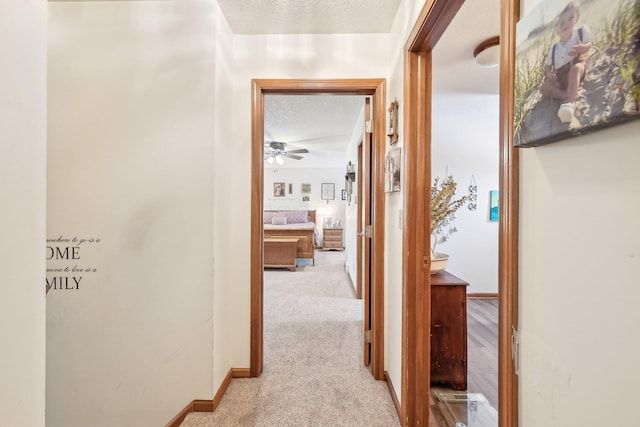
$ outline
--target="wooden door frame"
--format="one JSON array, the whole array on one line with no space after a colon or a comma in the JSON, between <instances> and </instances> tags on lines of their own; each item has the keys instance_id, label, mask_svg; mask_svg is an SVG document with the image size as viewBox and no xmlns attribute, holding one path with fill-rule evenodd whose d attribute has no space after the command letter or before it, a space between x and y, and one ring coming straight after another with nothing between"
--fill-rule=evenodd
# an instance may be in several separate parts
<instances>
[{"instance_id":1,"label":"wooden door frame","mask_svg":"<svg viewBox=\"0 0 640 427\"><path fill-rule=\"evenodd\" d=\"M252 103L251 122L252 126L251 223L251 299L250 377L260 376L263 370L263 229L264 185L264 95L269 94L295 94L299 95L322 94L360 95L372 97L374 123L372 161L372 263L372 350L371 371L374 379L384 380L384 180L386 79L332 79L322 80L300 79L253 79L252 84Z\"/></svg>"},{"instance_id":2,"label":"wooden door frame","mask_svg":"<svg viewBox=\"0 0 640 427\"><path fill-rule=\"evenodd\" d=\"M361 207L364 221L363 227L364 233L360 240L363 244L362 246L363 274L362 286L363 304L364 308L363 329L365 335L363 337L363 350L364 348L363 361L365 366L371 366L373 349L372 342L366 335L367 331L372 330L372 308L373 296L371 279L372 273L371 269L372 265L372 246L370 240L366 236L366 225L368 221L371 221L373 213L372 198L372 190L373 186L372 177L373 158L372 154L373 146L373 134L365 131L363 138L363 159L358 174L363 187L359 207ZM364 117L365 121L372 119L373 114L371 100L367 97L364 104Z\"/></svg>"},{"instance_id":3,"label":"wooden door frame","mask_svg":"<svg viewBox=\"0 0 640 427\"><path fill-rule=\"evenodd\" d=\"M403 239L403 317L402 394L401 420L403 426L429 425L430 364L430 327L430 300L431 296L429 268L430 262L430 220L431 142L432 50L465 0L427 0L405 46L404 106L405 192L404 196L405 224ZM500 158L499 187L500 193L499 254L499 345L498 351L499 427L518 427L518 406L517 379L511 348L512 327L517 329L518 285L518 186L519 166L518 153L513 144L513 99L515 52L515 24L519 17L519 0L501 0L500 129Z\"/></svg>"},{"instance_id":4,"label":"wooden door frame","mask_svg":"<svg viewBox=\"0 0 640 427\"><path fill-rule=\"evenodd\" d=\"M357 203L357 224L356 231L357 235L356 244L356 299L363 299L363 259L363 247L362 238L364 231L362 215L363 217L363 205L361 201L362 193L363 180L361 176L360 180L356 178L356 197L355 199ZM362 169L364 137L357 146L357 170L359 175Z\"/></svg>"}]
</instances>

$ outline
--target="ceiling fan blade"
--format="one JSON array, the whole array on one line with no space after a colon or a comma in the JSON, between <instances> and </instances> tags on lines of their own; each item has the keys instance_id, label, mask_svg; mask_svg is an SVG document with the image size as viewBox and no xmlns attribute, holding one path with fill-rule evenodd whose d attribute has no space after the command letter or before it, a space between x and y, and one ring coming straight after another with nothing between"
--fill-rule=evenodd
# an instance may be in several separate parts
<instances>
[{"instance_id":1,"label":"ceiling fan blade","mask_svg":"<svg viewBox=\"0 0 640 427\"><path fill-rule=\"evenodd\" d=\"M305 148L300 148L302 149L298 149L286 150L287 153L309 153L309 150Z\"/></svg>"},{"instance_id":2,"label":"ceiling fan blade","mask_svg":"<svg viewBox=\"0 0 640 427\"><path fill-rule=\"evenodd\" d=\"M296 155L294 154L290 154L290 152L285 152L283 155L289 158L290 158L294 159L299 160L303 159L303 156Z\"/></svg>"}]
</instances>

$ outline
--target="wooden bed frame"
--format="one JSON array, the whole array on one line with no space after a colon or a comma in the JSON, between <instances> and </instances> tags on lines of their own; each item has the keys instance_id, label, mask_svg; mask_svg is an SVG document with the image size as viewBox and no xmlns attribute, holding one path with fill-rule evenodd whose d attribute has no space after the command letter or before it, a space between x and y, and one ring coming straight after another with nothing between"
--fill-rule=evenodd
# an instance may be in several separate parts
<instances>
[{"instance_id":1,"label":"wooden bed frame","mask_svg":"<svg viewBox=\"0 0 640 427\"><path fill-rule=\"evenodd\" d=\"M292 229L280 230L263 230L264 238L298 238L296 258L304 258L312 260L312 265L315 265L315 239L314 230L308 229ZM316 210L308 210L309 222L316 222ZM279 212L267 210L264 212ZM265 245L265 251L268 249Z\"/></svg>"}]
</instances>

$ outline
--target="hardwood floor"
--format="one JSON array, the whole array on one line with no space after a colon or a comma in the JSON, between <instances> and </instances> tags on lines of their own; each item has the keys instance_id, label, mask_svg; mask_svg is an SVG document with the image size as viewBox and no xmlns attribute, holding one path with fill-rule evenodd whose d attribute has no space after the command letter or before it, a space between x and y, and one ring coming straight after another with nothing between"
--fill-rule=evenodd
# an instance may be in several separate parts
<instances>
[{"instance_id":1,"label":"hardwood floor","mask_svg":"<svg viewBox=\"0 0 640 427\"><path fill-rule=\"evenodd\" d=\"M467 300L468 355L468 393L481 393L486 397L489 405L495 409L484 413L475 422L466 426L497 426L498 388L498 299L478 299L472 298ZM435 427L453 427L455 422L448 422L450 413L434 396L437 392L453 393L455 390L432 386L430 426ZM468 422L472 420L464 420Z\"/></svg>"},{"instance_id":2,"label":"hardwood floor","mask_svg":"<svg viewBox=\"0 0 640 427\"><path fill-rule=\"evenodd\" d=\"M468 299L467 309L468 329L468 391L482 393L496 410L498 409L498 318L498 299Z\"/></svg>"}]
</instances>

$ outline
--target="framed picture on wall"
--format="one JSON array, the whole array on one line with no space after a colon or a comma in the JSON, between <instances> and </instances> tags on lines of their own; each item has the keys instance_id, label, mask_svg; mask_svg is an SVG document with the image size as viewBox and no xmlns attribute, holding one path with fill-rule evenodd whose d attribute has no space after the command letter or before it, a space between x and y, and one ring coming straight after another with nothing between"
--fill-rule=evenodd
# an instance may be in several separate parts
<instances>
[{"instance_id":1,"label":"framed picture on wall","mask_svg":"<svg viewBox=\"0 0 640 427\"><path fill-rule=\"evenodd\" d=\"M273 196L276 197L285 197L286 193L286 189L285 184L284 182L275 182L273 185Z\"/></svg>"},{"instance_id":2,"label":"framed picture on wall","mask_svg":"<svg viewBox=\"0 0 640 427\"><path fill-rule=\"evenodd\" d=\"M322 183L321 186L321 199L324 200L334 200L335 198L335 184L333 183Z\"/></svg>"},{"instance_id":3,"label":"framed picture on wall","mask_svg":"<svg viewBox=\"0 0 640 427\"><path fill-rule=\"evenodd\" d=\"M309 183L305 183L301 184L301 193L311 193L311 184Z\"/></svg>"},{"instance_id":4,"label":"framed picture on wall","mask_svg":"<svg viewBox=\"0 0 640 427\"><path fill-rule=\"evenodd\" d=\"M517 23L516 46L514 144L519 147L538 146L640 118L640 12L640 0L593 0L580 3L573 1L543 0Z\"/></svg>"},{"instance_id":5,"label":"framed picture on wall","mask_svg":"<svg viewBox=\"0 0 640 427\"><path fill-rule=\"evenodd\" d=\"M499 193L497 190L493 190L491 191L490 192L490 221L498 221L499 219Z\"/></svg>"},{"instance_id":6,"label":"framed picture on wall","mask_svg":"<svg viewBox=\"0 0 640 427\"><path fill-rule=\"evenodd\" d=\"M401 190L401 185L400 181L401 173L401 148L397 147L390 150L387 154L385 165L385 192L396 192Z\"/></svg>"}]
</instances>

